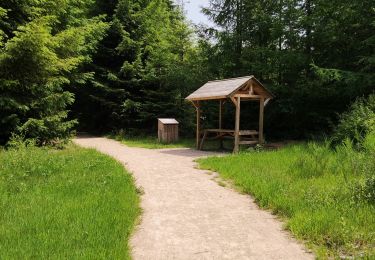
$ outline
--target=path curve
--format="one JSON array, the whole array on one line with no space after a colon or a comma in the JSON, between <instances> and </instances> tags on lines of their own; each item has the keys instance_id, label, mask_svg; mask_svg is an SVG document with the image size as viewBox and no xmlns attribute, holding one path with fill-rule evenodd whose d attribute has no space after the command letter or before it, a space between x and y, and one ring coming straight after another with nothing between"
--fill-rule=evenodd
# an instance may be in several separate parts
<instances>
[{"instance_id":1,"label":"path curve","mask_svg":"<svg viewBox=\"0 0 375 260\"><path fill-rule=\"evenodd\" d=\"M133 173L136 180L136 184L144 189L141 205L143 212L140 223L131 239L132 254L134 259L264 259L314 259L313 255L305 251L304 247L289 236L287 232L282 230L282 225L274 216L267 212L259 209L252 199L246 195L242 195L230 189L219 186L207 172L196 168L194 159L209 155L209 153L188 149L169 149L155 150L127 147L115 141L104 138L83 137L73 140L76 144L89 148L94 148L103 153L112 156L125 165L128 170Z\"/></svg>"}]
</instances>

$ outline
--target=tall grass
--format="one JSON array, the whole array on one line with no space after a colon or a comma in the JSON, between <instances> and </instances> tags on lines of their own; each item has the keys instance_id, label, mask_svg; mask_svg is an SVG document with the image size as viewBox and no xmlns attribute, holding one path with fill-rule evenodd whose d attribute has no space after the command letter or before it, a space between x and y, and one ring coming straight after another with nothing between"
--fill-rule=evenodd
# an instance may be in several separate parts
<instances>
[{"instance_id":1,"label":"tall grass","mask_svg":"<svg viewBox=\"0 0 375 260\"><path fill-rule=\"evenodd\" d=\"M70 145L67 149L58 150L30 147L7 151L0 151L0 259L120 259L129 259L130 255L127 243L140 211L138 204L138 196L132 178L118 162L93 150L82 149Z\"/></svg>"},{"instance_id":2,"label":"tall grass","mask_svg":"<svg viewBox=\"0 0 375 260\"><path fill-rule=\"evenodd\" d=\"M333 150L328 144L295 145L276 151L269 151L246 153L224 157L215 157L199 160L201 167L219 172L224 179L232 180L243 192L253 195L260 206L271 210L286 220L286 227L298 238L307 242L320 258L325 258L331 256L342 257L353 256L358 257L375 256L375 136L371 135L365 142L365 149L360 151L355 150L349 141Z\"/></svg>"}]
</instances>

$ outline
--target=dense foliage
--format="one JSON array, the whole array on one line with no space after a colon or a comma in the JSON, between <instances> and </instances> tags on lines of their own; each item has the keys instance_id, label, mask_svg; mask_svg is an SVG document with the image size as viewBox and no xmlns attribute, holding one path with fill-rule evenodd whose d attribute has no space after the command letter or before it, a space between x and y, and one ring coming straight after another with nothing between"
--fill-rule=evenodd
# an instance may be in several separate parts
<instances>
[{"instance_id":1,"label":"dense foliage","mask_svg":"<svg viewBox=\"0 0 375 260\"><path fill-rule=\"evenodd\" d=\"M341 115L338 126L335 130L333 137L333 141L336 143L344 142L348 138L358 144L361 144L368 134L375 131L375 95L370 95L367 100L362 98L353 103L349 110Z\"/></svg>"},{"instance_id":2,"label":"dense foliage","mask_svg":"<svg viewBox=\"0 0 375 260\"><path fill-rule=\"evenodd\" d=\"M100 17L89 17L88 12L91 1L82 1L64 0L56 1L1 1L0 6L0 29L2 42L0 46L0 143L8 140L11 134L16 134L26 138L35 138L39 144L55 143L70 136L70 132L77 120L68 120L68 108L74 101L74 95L64 89L68 85L80 85L93 75L82 70L83 65L90 62L90 56L95 49L97 43L103 36L107 26Z\"/></svg>"},{"instance_id":3,"label":"dense foliage","mask_svg":"<svg viewBox=\"0 0 375 260\"><path fill-rule=\"evenodd\" d=\"M192 31L180 10L168 0L122 0L116 1L111 8L102 9L106 1L99 0L96 5L96 12L100 13L105 12L110 27L107 36L101 41L97 52L90 67L95 73L95 78L84 88L78 88L74 90L77 94L77 102L74 109L81 123L81 129L103 132L113 130L127 129L126 131L137 129L149 129L154 127L157 117L169 116L181 119L187 116L187 111L190 107L183 100L189 91L191 86L197 86L196 82L201 78L199 68L196 64L198 50L193 46Z\"/></svg>"},{"instance_id":4,"label":"dense foliage","mask_svg":"<svg viewBox=\"0 0 375 260\"><path fill-rule=\"evenodd\" d=\"M154 133L157 117L174 117L181 121L181 129L184 135L192 135L194 123L194 114L192 106L184 101L185 97L207 80L253 74L275 93L276 98L266 109L266 125L267 137L304 137L332 130L338 119L338 114L346 110L358 97L367 96L374 91L374 54L375 38L373 34L375 24L373 20L374 8L372 1L325 0L210 0L210 7L203 10L215 24L212 28L202 25L194 28L185 18L180 7L171 0L60 0L56 1L12 0L0 2L0 143L6 142L12 134L38 139L39 144L52 143L69 136L74 126L80 130L95 132L123 131L128 134L144 131ZM209 101L204 112L204 124L216 124L217 104ZM244 121L243 128L257 128L256 106L249 106L248 120ZM233 109L228 105L226 109L225 127L233 128Z\"/></svg>"},{"instance_id":5,"label":"dense foliage","mask_svg":"<svg viewBox=\"0 0 375 260\"><path fill-rule=\"evenodd\" d=\"M373 1L360 1L338 0L331 1L317 0L282 0L278 1L262 0L211 0L211 7L204 10L218 26L218 30L202 30L203 35L214 39L215 44L206 44L205 52L210 53L206 66L218 77L227 77L254 74L276 94L277 98L266 111L266 130L272 135L300 137L330 129L337 119L337 114L346 110L348 105L359 96L366 95L374 91L375 81L374 68L374 25L373 16L375 11Z\"/></svg>"}]
</instances>

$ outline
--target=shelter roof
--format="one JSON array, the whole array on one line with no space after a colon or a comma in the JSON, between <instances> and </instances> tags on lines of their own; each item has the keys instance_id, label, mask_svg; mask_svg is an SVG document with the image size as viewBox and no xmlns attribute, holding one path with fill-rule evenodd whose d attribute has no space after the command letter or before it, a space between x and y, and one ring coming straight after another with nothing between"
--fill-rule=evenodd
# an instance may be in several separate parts
<instances>
[{"instance_id":1,"label":"shelter roof","mask_svg":"<svg viewBox=\"0 0 375 260\"><path fill-rule=\"evenodd\" d=\"M201 100L220 99L229 98L239 92L245 88L250 89L249 85L250 86L255 95L263 96L265 98L272 98L275 96L265 87L253 76L244 76L246 77L233 78L221 80L210 81L205 84L187 97L185 99L192 101L197 100Z\"/></svg>"}]
</instances>

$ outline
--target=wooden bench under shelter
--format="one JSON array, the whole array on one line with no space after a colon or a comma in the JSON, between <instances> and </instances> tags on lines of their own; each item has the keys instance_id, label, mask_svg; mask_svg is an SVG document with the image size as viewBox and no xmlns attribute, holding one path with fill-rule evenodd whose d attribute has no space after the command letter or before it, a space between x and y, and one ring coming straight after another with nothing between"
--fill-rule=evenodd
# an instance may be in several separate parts
<instances>
[{"instance_id":1,"label":"wooden bench under shelter","mask_svg":"<svg viewBox=\"0 0 375 260\"><path fill-rule=\"evenodd\" d=\"M205 141L210 135L214 135L213 138L217 138L221 140L221 147L222 145L222 139L226 137L230 137L234 138L234 148L233 152L239 152L239 145L246 144L248 145L263 144L264 142L263 134L264 108L273 97L275 96L253 76L247 76L245 77L233 78L229 79L210 81L194 92L187 97L186 100L191 101L196 109L196 145L197 149L202 149ZM240 130L240 121L241 101L254 101L259 102L259 126L258 130ZM211 100L219 100L219 122L218 129L206 129L202 130L200 121L201 115L201 101L208 101ZM223 105L227 100L231 101L234 105L236 109L235 120L235 129L222 129L222 121Z\"/></svg>"}]
</instances>

